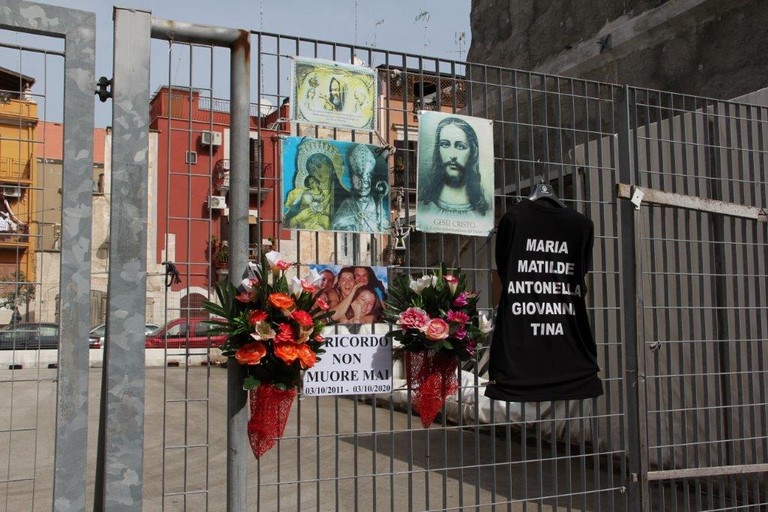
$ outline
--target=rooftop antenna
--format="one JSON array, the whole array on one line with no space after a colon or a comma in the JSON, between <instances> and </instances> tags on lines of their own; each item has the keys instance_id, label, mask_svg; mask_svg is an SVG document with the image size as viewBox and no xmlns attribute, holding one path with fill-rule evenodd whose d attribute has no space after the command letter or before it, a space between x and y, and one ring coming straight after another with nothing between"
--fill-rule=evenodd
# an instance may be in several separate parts
<instances>
[{"instance_id":1,"label":"rooftop antenna","mask_svg":"<svg viewBox=\"0 0 768 512\"><path fill-rule=\"evenodd\" d=\"M260 65L259 73L260 81L260 91L263 96L264 90L264 75L265 77L264 68L264 59L259 59ZM259 0L259 31L263 33L263 13L264 15L263 6L263 0ZM261 98L259 98L259 104L261 104Z\"/></svg>"},{"instance_id":2,"label":"rooftop antenna","mask_svg":"<svg viewBox=\"0 0 768 512\"><path fill-rule=\"evenodd\" d=\"M429 11L422 10L415 18L414 22L422 21L424 28L423 27L424 35L424 47L426 51L428 42L427 38L427 34L428 24L430 17Z\"/></svg>"},{"instance_id":3,"label":"rooftop antenna","mask_svg":"<svg viewBox=\"0 0 768 512\"><path fill-rule=\"evenodd\" d=\"M459 60L464 60L463 53L463 46L466 39L466 35L464 31L460 32L455 32L455 42L458 47Z\"/></svg>"},{"instance_id":4,"label":"rooftop antenna","mask_svg":"<svg viewBox=\"0 0 768 512\"><path fill-rule=\"evenodd\" d=\"M355 3L354 14L355 12L354 21L354 45L356 48L357 44L358 22L358 1L356 0Z\"/></svg>"},{"instance_id":5,"label":"rooftop antenna","mask_svg":"<svg viewBox=\"0 0 768 512\"><path fill-rule=\"evenodd\" d=\"M384 19L383 18L379 20L375 23L374 33L373 46L375 49L376 47L377 35L378 27L384 23Z\"/></svg>"}]
</instances>

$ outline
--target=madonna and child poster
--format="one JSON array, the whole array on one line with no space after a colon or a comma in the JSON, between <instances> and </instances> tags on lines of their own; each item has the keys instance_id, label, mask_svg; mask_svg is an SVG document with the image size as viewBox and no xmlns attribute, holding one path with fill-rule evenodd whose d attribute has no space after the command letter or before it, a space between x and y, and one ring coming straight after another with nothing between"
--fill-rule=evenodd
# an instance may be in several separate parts
<instances>
[{"instance_id":1,"label":"madonna and child poster","mask_svg":"<svg viewBox=\"0 0 768 512\"><path fill-rule=\"evenodd\" d=\"M416 229L424 232L487 236L494 227L493 198L494 177L493 124L488 119L436 112L423 112L419 117L417 183Z\"/></svg>"},{"instance_id":2,"label":"madonna and child poster","mask_svg":"<svg viewBox=\"0 0 768 512\"><path fill-rule=\"evenodd\" d=\"M291 98L291 120L300 123L307 123L356 130L374 131L376 127L376 104L378 84L374 70L366 67L316 59L300 58L293 59Z\"/></svg>"},{"instance_id":3,"label":"madonna and child poster","mask_svg":"<svg viewBox=\"0 0 768 512\"><path fill-rule=\"evenodd\" d=\"M300 137L287 137L282 144L283 221L286 228L313 231L332 231L374 233L385 233L389 231L389 214L388 153L377 146L360 143Z\"/></svg>"}]
</instances>

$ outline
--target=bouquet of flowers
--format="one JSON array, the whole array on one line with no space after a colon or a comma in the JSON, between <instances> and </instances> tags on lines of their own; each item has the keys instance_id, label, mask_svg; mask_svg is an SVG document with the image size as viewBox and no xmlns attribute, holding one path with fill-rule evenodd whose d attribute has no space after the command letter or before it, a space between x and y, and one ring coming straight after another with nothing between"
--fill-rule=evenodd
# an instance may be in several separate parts
<instances>
[{"instance_id":1,"label":"bouquet of flowers","mask_svg":"<svg viewBox=\"0 0 768 512\"><path fill-rule=\"evenodd\" d=\"M248 425L249 439L254 455L258 458L272 447L283 433L303 370L313 367L323 352L323 329L330 321L329 305L317 297L319 289L314 285L321 277L313 270L307 279L287 278L286 273L293 265L282 260L279 253L272 251L263 256L260 265L251 268L250 275L237 287L226 281L217 284L215 289L218 302L204 301L204 308L217 318L208 321L216 327L210 332L225 333L229 339L220 347L224 356L233 356L239 364L245 366L247 375L244 381L244 389L249 390L250 414Z\"/></svg>"},{"instance_id":2,"label":"bouquet of flowers","mask_svg":"<svg viewBox=\"0 0 768 512\"><path fill-rule=\"evenodd\" d=\"M475 354L476 347L484 343L491 328L490 322L477 311L478 294L466 288L466 278L459 269L449 271L443 265L434 272L416 279L403 275L396 277L389 288L386 313L388 319L399 327L390 334L394 340L399 341L406 352L406 368L409 387L414 390L414 404L421 417L423 426L428 427L442 408L446 397L458 390L458 360L467 360Z\"/></svg>"}]
</instances>

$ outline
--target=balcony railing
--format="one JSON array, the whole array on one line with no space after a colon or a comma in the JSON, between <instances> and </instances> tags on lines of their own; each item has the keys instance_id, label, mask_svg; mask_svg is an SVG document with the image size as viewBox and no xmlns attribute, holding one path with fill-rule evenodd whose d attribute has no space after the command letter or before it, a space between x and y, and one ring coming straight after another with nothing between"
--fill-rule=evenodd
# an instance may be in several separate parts
<instances>
[{"instance_id":1,"label":"balcony railing","mask_svg":"<svg viewBox=\"0 0 768 512\"><path fill-rule=\"evenodd\" d=\"M11 231L0 231L0 250L7 250L9 249L14 250L18 248L25 248L29 247L30 241L30 235L26 233L15 232Z\"/></svg>"},{"instance_id":2,"label":"balcony railing","mask_svg":"<svg viewBox=\"0 0 768 512\"><path fill-rule=\"evenodd\" d=\"M256 193L260 188L262 195L274 191L276 178L273 173L273 164L264 164L252 163L250 167L249 176L249 187L251 192ZM221 172L221 179L216 187L223 191L229 190L230 184L230 171Z\"/></svg>"},{"instance_id":3,"label":"balcony railing","mask_svg":"<svg viewBox=\"0 0 768 512\"><path fill-rule=\"evenodd\" d=\"M0 180L19 181L29 182L30 177L30 164L31 160L21 160L10 157L2 157L0 160Z\"/></svg>"}]
</instances>

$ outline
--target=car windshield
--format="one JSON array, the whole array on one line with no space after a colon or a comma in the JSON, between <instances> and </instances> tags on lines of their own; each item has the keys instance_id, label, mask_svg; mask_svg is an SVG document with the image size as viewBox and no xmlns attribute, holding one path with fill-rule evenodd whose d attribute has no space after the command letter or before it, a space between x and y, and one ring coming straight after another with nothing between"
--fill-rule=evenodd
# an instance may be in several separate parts
<instances>
[{"instance_id":1,"label":"car windshield","mask_svg":"<svg viewBox=\"0 0 768 512\"><path fill-rule=\"evenodd\" d=\"M148 333L147 336L151 336L156 337L161 335L163 330L164 330L163 327L157 327L157 328Z\"/></svg>"},{"instance_id":2,"label":"car windshield","mask_svg":"<svg viewBox=\"0 0 768 512\"><path fill-rule=\"evenodd\" d=\"M105 324L101 324L90 331L90 335L93 337L101 337L105 335L105 331L106 327Z\"/></svg>"}]
</instances>

